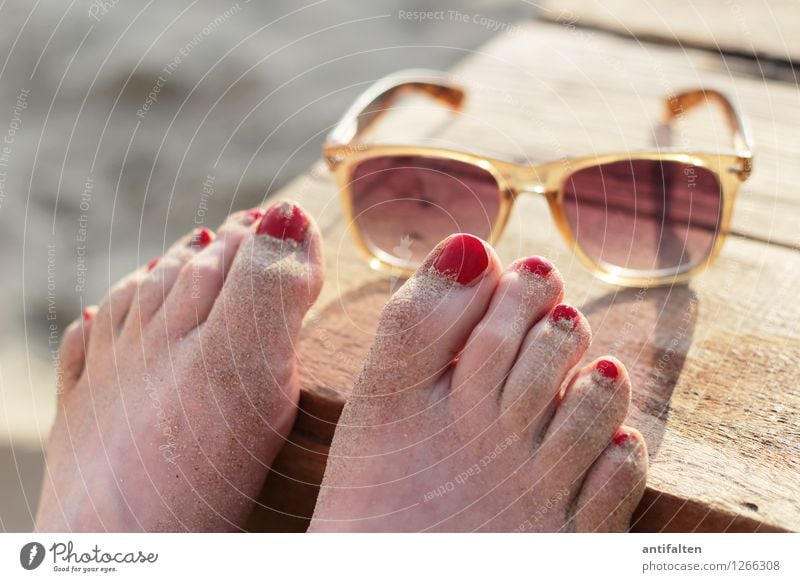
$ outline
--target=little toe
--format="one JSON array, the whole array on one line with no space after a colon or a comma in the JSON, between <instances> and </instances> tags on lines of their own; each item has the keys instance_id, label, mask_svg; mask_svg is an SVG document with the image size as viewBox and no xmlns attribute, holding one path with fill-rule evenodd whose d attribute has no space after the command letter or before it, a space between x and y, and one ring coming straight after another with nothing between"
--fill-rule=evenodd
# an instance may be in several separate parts
<instances>
[{"instance_id":1,"label":"little toe","mask_svg":"<svg viewBox=\"0 0 800 582\"><path fill-rule=\"evenodd\" d=\"M552 420L547 428L543 441L534 458L533 473L542 488L554 492L565 492L564 500L574 500L586 472L600 455L626 416L630 400L630 380L624 366L614 358L604 358L582 368L572 379L557 407Z\"/></svg>"},{"instance_id":2,"label":"little toe","mask_svg":"<svg viewBox=\"0 0 800 582\"><path fill-rule=\"evenodd\" d=\"M591 342L591 332L589 324L578 310L566 304L559 304L552 309L547 317L538 322L527 334L503 390L502 402L504 422L525 441L537 445L556 408L559 394L568 374L584 355Z\"/></svg>"},{"instance_id":3,"label":"little toe","mask_svg":"<svg viewBox=\"0 0 800 582\"><path fill-rule=\"evenodd\" d=\"M356 390L380 391L388 389L392 392L432 386L450 366L454 359L465 347L474 328L485 314L501 275L499 260L491 247L476 237L466 234L458 234L445 239L435 248L416 272L395 294L386 305L381 316L375 339Z\"/></svg>"},{"instance_id":4,"label":"little toe","mask_svg":"<svg viewBox=\"0 0 800 582\"><path fill-rule=\"evenodd\" d=\"M601 455L590 469L582 486L572 518L572 529L579 532L622 532L629 528L632 515L641 499L645 489L648 464L647 450L644 439L637 430L627 427L620 427Z\"/></svg>"},{"instance_id":5,"label":"little toe","mask_svg":"<svg viewBox=\"0 0 800 582\"><path fill-rule=\"evenodd\" d=\"M122 279L111 288L101 303L92 319L92 333L88 339L87 357L88 367L93 369L96 365L102 367L110 362L108 357L109 351L114 349L117 339L122 332L140 285L147 275L144 269L138 269Z\"/></svg>"},{"instance_id":6,"label":"little toe","mask_svg":"<svg viewBox=\"0 0 800 582\"><path fill-rule=\"evenodd\" d=\"M89 306L84 309L81 318L72 322L66 329L62 337L58 360L57 385L57 391L59 395L66 394L72 390L82 375L85 365L87 344L94 318L97 312L97 306Z\"/></svg>"},{"instance_id":7,"label":"little toe","mask_svg":"<svg viewBox=\"0 0 800 582\"><path fill-rule=\"evenodd\" d=\"M500 393L517 358L526 335L533 325L548 313L564 295L563 278L550 262L540 257L531 257L513 262L502 275L492 296L488 311L472 332L455 369L452 383L454 397L465 409L470 409L493 392Z\"/></svg>"}]
</instances>

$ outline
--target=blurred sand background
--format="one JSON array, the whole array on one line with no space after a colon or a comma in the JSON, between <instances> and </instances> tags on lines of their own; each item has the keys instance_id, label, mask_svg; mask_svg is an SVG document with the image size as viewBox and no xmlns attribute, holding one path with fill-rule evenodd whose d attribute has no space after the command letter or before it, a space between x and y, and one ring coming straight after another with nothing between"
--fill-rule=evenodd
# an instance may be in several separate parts
<instances>
[{"instance_id":1,"label":"blurred sand background","mask_svg":"<svg viewBox=\"0 0 800 582\"><path fill-rule=\"evenodd\" d=\"M0 169L0 319L0 532L31 529L42 469L42 449L55 411L54 366L60 334L86 305L98 303L111 283L164 250L173 239L201 223L213 228L232 210L255 206L318 159L322 137L368 81L404 67L448 68L496 33L492 26L447 19L421 22L401 17L399 10L452 10L485 16L509 24L533 14L532 5L518 0L406 1L401 4L385 1L247 2L176 0L172 2L9 0L0 3Z\"/></svg>"}]
</instances>

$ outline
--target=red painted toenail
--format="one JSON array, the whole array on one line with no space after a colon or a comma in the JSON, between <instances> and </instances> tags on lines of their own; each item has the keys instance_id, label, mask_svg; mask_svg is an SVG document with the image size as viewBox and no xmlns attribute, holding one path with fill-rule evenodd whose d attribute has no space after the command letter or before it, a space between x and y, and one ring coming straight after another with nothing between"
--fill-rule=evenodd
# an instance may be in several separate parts
<instances>
[{"instance_id":1,"label":"red painted toenail","mask_svg":"<svg viewBox=\"0 0 800 582\"><path fill-rule=\"evenodd\" d=\"M91 319L92 317L92 312L87 308L85 309L84 309L82 314L83 320L87 321Z\"/></svg>"},{"instance_id":2,"label":"red painted toenail","mask_svg":"<svg viewBox=\"0 0 800 582\"><path fill-rule=\"evenodd\" d=\"M258 221L263 217L264 213L260 208L252 208L246 212L246 217L248 220L248 224L253 224Z\"/></svg>"},{"instance_id":3,"label":"red painted toenail","mask_svg":"<svg viewBox=\"0 0 800 582\"><path fill-rule=\"evenodd\" d=\"M190 243L191 246L206 247L213 239L213 235L210 230L204 227L199 227L201 228L196 229L195 233Z\"/></svg>"},{"instance_id":4,"label":"red painted toenail","mask_svg":"<svg viewBox=\"0 0 800 582\"><path fill-rule=\"evenodd\" d=\"M599 361L596 365L596 369L600 374L606 378L613 380L617 379L619 375L619 371L617 366L614 362L604 359Z\"/></svg>"},{"instance_id":5,"label":"red painted toenail","mask_svg":"<svg viewBox=\"0 0 800 582\"><path fill-rule=\"evenodd\" d=\"M574 308L565 304L558 304L553 310L551 317L554 323L571 322L571 329L573 329L577 326L579 319L579 312Z\"/></svg>"},{"instance_id":6,"label":"red painted toenail","mask_svg":"<svg viewBox=\"0 0 800 582\"><path fill-rule=\"evenodd\" d=\"M515 266L517 270L523 269L542 277L547 277L554 267L549 261L541 257L534 256L518 261Z\"/></svg>"},{"instance_id":7,"label":"red painted toenail","mask_svg":"<svg viewBox=\"0 0 800 582\"><path fill-rule=\"evenodd\" d=\"M451 278L463 285L470 283L486 271L489 263L489 258L484 243L475 236L464 234L460 234L450 237L440 251L432 266L441 274Z\"/></svg>"},{"instance_id":8,"label":"red painted toenail","mask_svg":"<svg viewBox=\"0 0 800 582\"><path fill-rule=\"evenodd\" d=\"M613 443L617 445L622 445L629 440L633 439L633 435L631 432L624 430L620 428L616 432L612 439Z\"/></svg>"},{"instance_id":9,"label":"red painted toenail","mask_svg":"<svg viewBox=\"0 0 800 582\"><path fill-rule=\"evenodd\" d=\"M160 257L155 257L148 262L146 268L147 271L150 272L157 266L160 261Z\"/></svg>"},{"instance_id":10,"label":"red painted toenail","mask_svg":"<svg viewBox=\"0 0 800 582\"><path fill-rule=\"evenodd\" d=\"M273 237L285 240L290 239L298 243L302 243L309 223L307 216L297 205L287 201L283 201L275 204L267 210L257 228L257 235L267 234Z\"/></svg>"}]
</instances>

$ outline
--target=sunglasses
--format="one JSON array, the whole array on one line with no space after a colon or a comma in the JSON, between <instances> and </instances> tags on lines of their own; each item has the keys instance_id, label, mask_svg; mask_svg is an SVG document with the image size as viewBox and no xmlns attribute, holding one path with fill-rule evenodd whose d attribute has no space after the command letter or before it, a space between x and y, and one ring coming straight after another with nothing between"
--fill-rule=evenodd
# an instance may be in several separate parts
<instances>
[{"instance_id":1,"label":"sunglasses","mask_svg":"<svg viewBox=\"0 0 800 582\"><path fill-rule=\"evenodd\" d=\"M399 96L412 92L430 96L456 112L463 107L466 92L444 74L427 71L404 71L379 80L358 98L329 135L323 147L324 156L339 185L346 219L357 243L374 268L412 273L440 241L455 232L467 232L494 243L503 231L517 196L528 193L545 196L560 233L584 264L604 281L625 286L656 286L684 282L715 260L728 233L736 192L752 171L752 141L739 111L722 93L712 90L690 90L670 97L666 102L664 125L668 126L697 105L710 104L722 110L732 134L733 148L727 152L687 151L671 147L645 151L577 157L533 166L485 157L468 152L430 146L370 144L359 139L381 114L388 110Z\"/></svg>"}]
</instances>

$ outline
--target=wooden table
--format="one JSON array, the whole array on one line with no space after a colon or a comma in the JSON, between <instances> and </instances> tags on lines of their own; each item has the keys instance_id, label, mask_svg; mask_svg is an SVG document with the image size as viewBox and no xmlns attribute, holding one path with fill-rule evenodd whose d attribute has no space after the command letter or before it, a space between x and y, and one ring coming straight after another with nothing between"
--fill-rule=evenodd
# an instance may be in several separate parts
<instances>
[{"instance_id":1,"label":"wooden table","mask_svg":"<svg viewBox=\"0 0 800 582\"><path fill-rule=\"evenodd\" d=\"M519 201L497 251L505 262L525 254L543 254L556 261L567 282L567 300L583 309L596 334L589 358L611 351L627 363L635 385L629 422L644 432L652 459L647 491L635 517L634 529L642 531L800 531L800 302L800 231L800 95L793 85L733 69L718 53L661 44L650 44L565 23L524 22L465 59L455 71L469 89L465 113L437 133L468 148L476 145L500 155L539 161L574 154L632 149L651 143L665 95L699 84L725 90L739 102L750 121L757 144L754 174L739 193L732 233L717 264L688 285L665 289L622 289L602 283L584 269L559 238L543 200L526 196ZM250 524L252 530L303 531L311 515L335 423L372 338L380 308L400 282L371 271L346 233L333 178L321 164L289 185L280 196L296 199L319 219L327 249L325 288L304 329L299 355L303 389L298 419L289 442L276 461ZM419 101L389 117L381 132L401 139L423 130L438 114ZM726 142L723 121L703 112L687 118L680 135L694 146Z\"/></svg>"}]
</instances>

